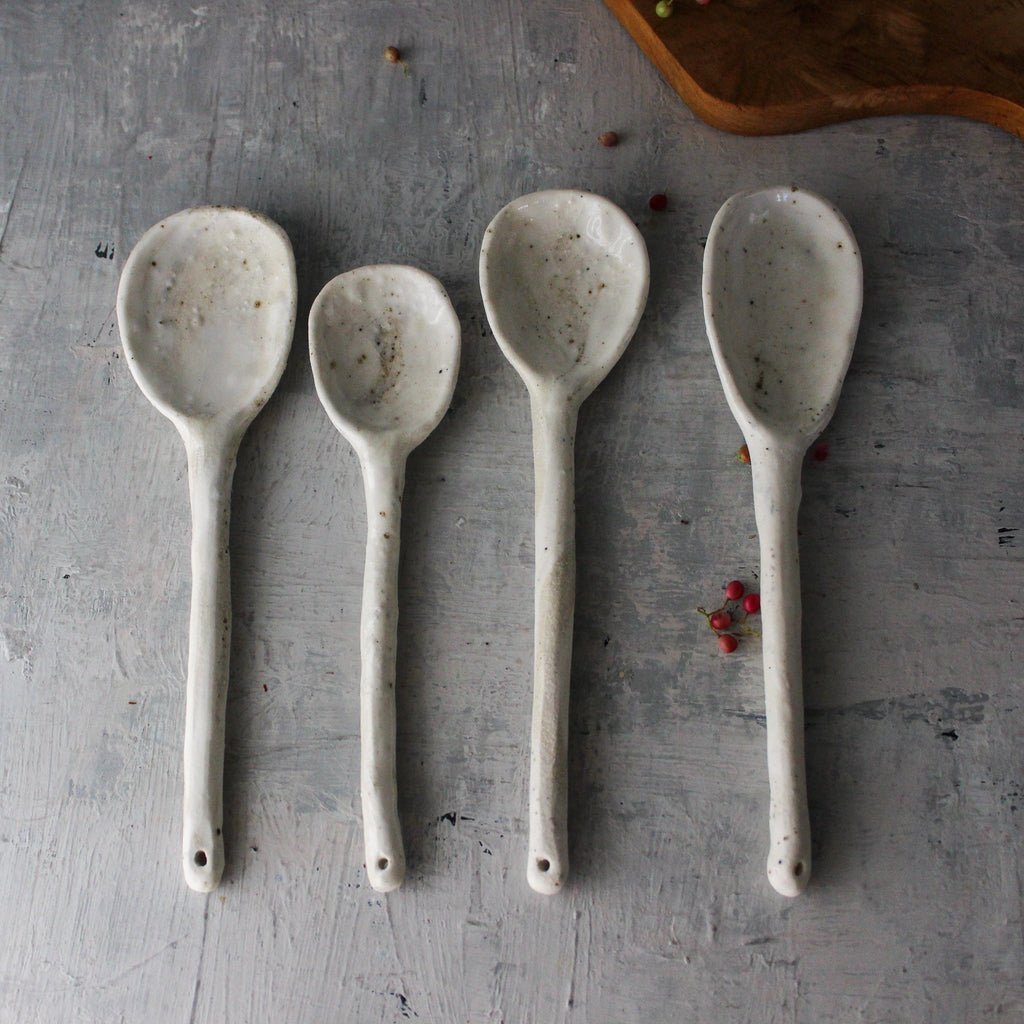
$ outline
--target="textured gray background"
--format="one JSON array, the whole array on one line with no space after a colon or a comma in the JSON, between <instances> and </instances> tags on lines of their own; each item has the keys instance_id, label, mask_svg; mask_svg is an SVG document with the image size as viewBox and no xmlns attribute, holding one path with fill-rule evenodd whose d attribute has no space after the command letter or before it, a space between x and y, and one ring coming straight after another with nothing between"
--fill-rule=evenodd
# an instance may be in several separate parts
<instances>
[{"instance_id":1,"label":"textured gray background","mask_svg":"<svg viewBox=\"0 0 1024 1024\"><path fill-rule=\"evenodd\" d=\"M770 140L729 137L698 122L597 0L503 2L51 3L3 0L0 20L0 1022L626 1022L935 1024L1024 1020L1022 907L1024 435L1023 142L990 126L940 117L878 119ZM714 601L725 581L758 570L748 474L705 340L698 292L703 238L721 201L740 188L793 182L823 192L846 213L862 246L867 284L861 333L824 459L805 466L802 528L808 759L816 874L805 897L784 901L765 881L767 796L758 644L724 659L694 606ZM145 229L172 211L206 202L248 205L272 216L291 234L300 270L300 322L283 384L243 441L235 484L232 544L235 626L226 759L227 873L208 898L186 890L179 870L180 767L189 590L189 524L183 449L172 427L144 401L121 356L113 299L122 260ZM648 243L654 270L648 311L624 359L582 410L577 454L579 574L571 730L571 886L557 898L535 896L524 883L532 614L532 469L527 395L487 330L475 274L479 240L490 216L519 193L563 185L601 191L634 217ZM450 415L410 461L404 529L399 690L400 802L411 872L402 890L383 898L364 883L358 791L357 638L364 528L358 463L317 403L306 352L305 317L314 294L335 273L378 260L414 263L445 282L464 326L463 368ZM388 42L406 52L408 74L380 59ZM652 214L646 198L663 190L670 209ZM623 137L615 150L595 142L610 127Z\"/></svg>"}]
</instances>

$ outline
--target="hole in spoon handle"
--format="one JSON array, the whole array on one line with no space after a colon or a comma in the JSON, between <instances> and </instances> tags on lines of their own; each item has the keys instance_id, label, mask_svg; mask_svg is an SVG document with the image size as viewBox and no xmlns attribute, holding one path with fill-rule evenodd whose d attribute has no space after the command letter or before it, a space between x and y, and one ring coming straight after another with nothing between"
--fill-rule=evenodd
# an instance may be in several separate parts
<instances>
[{"instance_id":1,"label":"hole in spoon handle","mask_svg":"<svg viewBox=\"0 0 1024 1024\"><path fill-rule=\"evenodd\" d=\"M211 822L186 823L183 839L182 864L184 876L189 888L197 892L209 892L216 888L222 877L225 862L223 840L220 828L213 826Z\"/></svg>"},{"instance_id":2,"label":"hole in spoon handle","mask_svg":"<svg viewBox=\"0 0 1024 1024\"><path fill-rule=\"evenodd\" d=\"M796 834L777 841L772 845L767 862L767 875L772 886L780 895L791 897L799 896L805 889L811 876L810 852L806 848L805 835Z\"/></svg>"},{"instance_id":3,"label":"hole in spoon handle","mask_svg":"<svg viewBox=\"0 0 1024 1024\"><path fill-rule=\"evenodd\" d=\"M377 836L367 836L366 855L366 866L368 878L373 889L379 892L389 892L398 888L404 880L406 868L400 835L393 836L380 836L386 841L379 843L373 841Z\"/></svg>"},{"instance_id":4,"label":"hole in spoon handle","mask_svg":"<svg viewBox=\"0 0 1024 1024\"><path fill-rule=\"evenodd\" d=\"M567 874L567 868L564 852L557 852L553 849L535 848L531 845L527 871L527 880L533 890L543 895L554 895L562 890Z\"/></svg>"}]
</instances>

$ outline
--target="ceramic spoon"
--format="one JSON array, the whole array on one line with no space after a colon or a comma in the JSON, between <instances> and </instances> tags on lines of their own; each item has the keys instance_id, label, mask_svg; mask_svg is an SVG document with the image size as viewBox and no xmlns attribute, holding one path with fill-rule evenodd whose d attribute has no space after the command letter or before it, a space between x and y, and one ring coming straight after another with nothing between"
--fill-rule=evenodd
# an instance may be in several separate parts
<instances>
[{"instance_id":1,"label":"ceramic spoon","mask_svg":"<svg viewBox=\"0 0 1024 1024\"><path fill-rule=\"evenodd\" d=\"M742 430L750 452L755 513L761 557L762 628L770 804L768 878L782 895L797 896L810 880L811 858L803 747L800 584L797 529L802 457L831 418L849 362L859 323L862 298L862 271L858 246L847 223L831 204L808 191L782 187L739 193L723 204L712 225L704 257L703 302L709 340L728 403Z\"/></svg>"},{"instance_id":2,"label":"ceramic spoon","mask_svg":"<svg viewBox=\"0 0 1024 1024\"><path fill-rule=\"evenodd\" d=\"M361 787L367 874L374 889L387 893L400 885L405 875L405 859L397 811L395 689L398 608L397 595L401 509L407 455L433 431L450 405L458 371L460 355L460 325L441 283L422 271L407 266L381 265L356 269L332 279L316 298L309 316L310 355L317 393L331 420L356 451L363 475L367 514L367 539L361 621Z\"/></svg>"},{"instance_id":3,"label":"ceramic spoon","mask_svg":"<svg viewBox=\"0 0 1024 1024\"><path fill-rule=\"evenodd\" d=\"M532 889L548 895L560 891L567 874L567 754L568 708L575 588L574 440L579 406L614 366L634 333L646 301L649 277L648 255L640 232L622 211L606 199L586 192L554 190L527 195L503 207L486 229L480 257L481 290L489 323L503 352L525 382L530 397L534 443L535 483L535 646L529 806L530 835L527 877Z\"/></svg>"},{"instance_id":4,"label":"ceramic spoon","mask_svg":"<svg viewBox=\"0 0 1024 1024\"><path fill-rule=\"evenodd\" d=\"M296 278L291 246L283 231L267 219L241 209L203 207L175 214L146 232L130 254L121 276L116 304L120 333L131 371L144 394L177 427L186 447L192 515L192 584L184 746L183 868L187 884L196 891L209 891L219 883L224 864L222 829L224 733L231 623L228 541L232 479L241 436L278 384L290 348L296 312Z\"/></svg>"}]
</instances>

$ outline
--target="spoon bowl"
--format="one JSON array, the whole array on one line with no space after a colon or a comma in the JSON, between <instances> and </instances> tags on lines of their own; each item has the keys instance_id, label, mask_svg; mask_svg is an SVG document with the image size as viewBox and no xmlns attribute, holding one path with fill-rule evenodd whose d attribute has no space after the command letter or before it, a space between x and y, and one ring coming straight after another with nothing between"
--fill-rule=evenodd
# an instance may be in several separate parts
<instances>
[{"instance_id":1,"label":"spoon bowl","mask_svg":"<svg viewBox=\"0 0 1024 1024\"><path fill-rule=\"evenodd\" d=\"M401 509L407 455L433 431L450 405L459 368L460 332L458 319L440 282L412 266L378 265L351 271L331 280L314 301L309 318L310 357L317 393L329 417L358 453L363 476L367 511L367 540L360 633L361 787L366 865L371 886L382 893L395 889L404 880L405 860L397 809L395 690L398 611L397 598Z\"/></svg>"},{"instance_id":2,"label":"spoon bowl","mask_svg":"<svg viewBox=\"0 0 1024 1024\"><path fill-rule=\"evenodd\" d=\"M569 693L575 589L574 441L579 406L618 361L635 331L646 302L650 267L642 236L623 211L603 197L580 191L552 190L521 197L500 210L486 230L480 253L480 283L486 314L499 346L525 383L530 397L535 469L535 599L534 694L531 729L530 832L527 880L535 891L550 895L561 890L568 872L567 813L567 762Z\"/></svg>"},{"instance_id":3,"label":"spoon bowl","mask_svg":"<svg viewBox=\"0 0 1024 1024\"><path fill-rule=\"evenodd\" d=\"M202 207L177 213L148 230L133 249L122 271L117 298L118 324L130 371L151 403L174 423L186 446L192 516L192 581L184 749L183 873L190 888L206 892L218 885L224 866L222 830L224 731L231 625L228 549L231 487L237 452L244 431L276 387L285 366L293 335L297 291L293 253L285 232L268 219L240 208Z\"/></svg>"},{"instance_id":4,"label":"spoon bowl","mask_svg":"<svg viewBox=\"0 0 1024 1024\"><path fill-rule=\"evenodd\" d=\"M460 334L457 321L442 287L431 275L412 267L384 265L367 267L338 276L323 289L313 305L310 316L311 359L318 396L335 425L357 450L372 445L396 445L408 454L435 429L450 405L459 363Z\"/></svg>"},{"instance_id":5,"label":"spoon bowl","mask_svg":"<svg viewBox=\"0 0 1024 1024\"><path fill-rule=\"evenodd\" d=\"M730 409L740 426L750 452L754 504L761 558L761 609L770 796L768 878L782 895L795 896L804 890L810 878L811 859L803 744L803 719L800 580L797 529L802 459L806 450L831 419L850 360L860 320L863 281L859 247L845 219L829 202L810 192L790 187L741 192L725 202L713 221L704 258L703 295L705 319L713 355Z\"/></svg>"},{"instance_id":6,"label":"spoon bowl","mask_svg":"<svg viewBox=\"0 0 1024 1024\"><path fill-rule=\"evenodd\" d=\"M705 308L715 359L726 372L723 382L732 411L742 417L741 426L756 424L761 431L782 434L809 444L821 433L832 415L852 353L861 308L862 272L857 242L844 218L827 201L805 190L776 188L739 193L724 203L713 224L705 256Z\"/></svg>"},{"instance_id":7,"label":"spoon bowl","mask_svg":"<svg viewBox=\"0 0 1024 1024\"><path fill-rule=\"evenodd\" d=\"M615 365L635 331L646 301L649 273L648 258L641 234L624 213L603 197L580 191L549 190L522 197L505 206L487 227L481 251L481 289L489 321L500 348L529 387L565 391L577 405L585 399Z\"/></svg>"},{"instance_id":8,"label":"spoon bowl","mask_svg":"<svg viewBox=\"0 0 1024 1024\"><path fill-rule=\"evenodd\" d=\"M206 207L180 212L150 229L140 240L125 263L118 294L118 318L129 367L141 390L180 429L192 430L191 424L215 419L250 421L275 388L286 363L295 316L295 271L290 243L281 228L265 218L241 209Z\"/></svg>"}]
</instances>

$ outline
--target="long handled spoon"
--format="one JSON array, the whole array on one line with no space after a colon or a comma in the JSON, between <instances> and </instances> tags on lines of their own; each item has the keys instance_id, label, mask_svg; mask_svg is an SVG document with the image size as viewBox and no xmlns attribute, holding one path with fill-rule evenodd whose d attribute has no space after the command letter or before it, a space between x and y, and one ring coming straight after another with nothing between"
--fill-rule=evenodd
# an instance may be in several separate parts
<instances>
[{"instance_id":1,"label":"long handled spoon","mask_svg":"<svg viewBox=\"0 0 1024 1024\"><path fill-rule=\"evenodd\" d=\"M292 339L296 308L296 276L291 246L283 230L265 218L241 209L203 207L177 213L146 231L131 253L122 272L117 299L118 324L131 371L144 394L178 428L187 452L192 518L192 583L184 745L183 871L190 888L209 892L219 883L224 864L222 832L224 734L231 626L228 538L231 488L238 448L245 430L276 387L285 365Z\"/></svg>"},{"instance_id":2,"label":"long handled spoon","mask_svg":"<svg viewBox=\"0 0 1024 1024\"><path fill-rule=\"evenodd\" d=\"M857 243L846 221L830 203L808 191L779 187L740 193L727 200L713 221L704 257L703 301L708 336L728 403L743 433L750 452L755 516L760 542L764 679L770 795L768 877L777 892L792 897L803 891L810 877L811 857L803 745L800 582L797 526L803 453L830 421L849 364L859 324L862 300L862 268Z\"/></svg>"},{"instance_id":3,"label":"long handled spoon","mask_svg":"<svg viewBox=\"0 0 1024 1024\"><path fill-rule=\"evenodd\" d=\"M574 443L579 406L614 366L634 333L646 302L649 278L648 253L638 229L619 208L600 196L580 191L552 190L525 196L505 205L486 229L480 256L481 291L488 320L502 351L523 379L530 397L534 442L535 480L535 608L534 694L531 735L528 884L545 895L560 891L567 874L567 757L569 692L575 589Z\"/></svg>"},{"instance_id":4,"label":"long handled spoon","mask_svg":"<svg viewBox=\"0 0 1024 1024\"><path fill-rule=\"evenodd\" d=\"M329 281L313 304L309 318L310 355L317 394L333 423L356 451L363 475L367 513L367 538L361 620L361 791L367 873L374 889L387 893L400 885L405 875L405 859L397 811L395 689L398 606L397 595L402 497L408 456L437 426L450 404L459 367L461 327L441 283L422 271L407 266L379 265L352 270Z\"/></svg>"}]
</instances>

